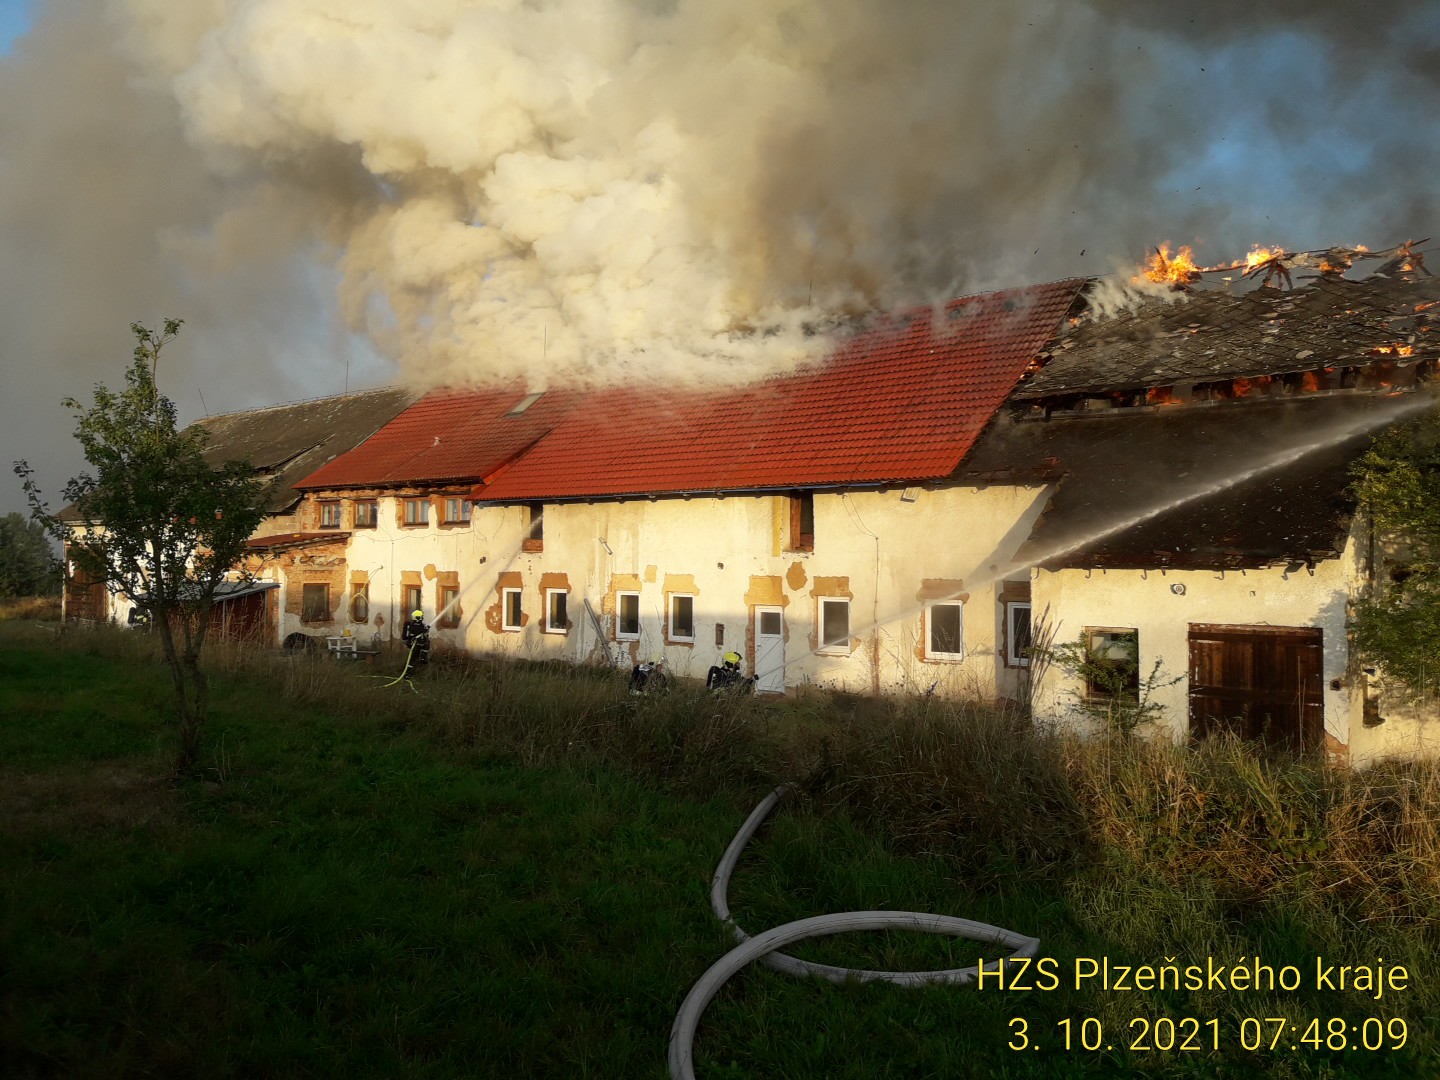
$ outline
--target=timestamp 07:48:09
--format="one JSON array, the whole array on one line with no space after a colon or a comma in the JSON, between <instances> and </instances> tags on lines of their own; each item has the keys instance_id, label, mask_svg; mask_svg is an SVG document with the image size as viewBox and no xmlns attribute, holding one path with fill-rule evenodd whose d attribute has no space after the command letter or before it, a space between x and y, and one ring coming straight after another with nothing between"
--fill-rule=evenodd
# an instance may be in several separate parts
<instances>
[{"instance_id":1,"label":"timestamp 07:48:09","mask_svg":"<svg viewBox=\"0 0 1440 1080\"><path fill-rule=\"evenodd\" d=\"M1099 1018L1057 1020L1049 1037L1040 1036L1027 1019L1016 1016L1009 1021L1009 1048L1016 1051L1046 1049L1099 1051L1123 1048L1136 1052L1213 1052L1234 1044L1247 1051L1390 1051L1402 1049L1408 1038L1408 1025L1402 1017L1385 1018L1370 1017L1358 1022L1339 1017L1295 1021L1280 1017L1247 1017L1239 1020L1238 1029L1231 1034L1219 1019L1202 1020L1191 1017L1132 1017L1120 1039L1110 1038Z\"/></svg>"}]
</instances>

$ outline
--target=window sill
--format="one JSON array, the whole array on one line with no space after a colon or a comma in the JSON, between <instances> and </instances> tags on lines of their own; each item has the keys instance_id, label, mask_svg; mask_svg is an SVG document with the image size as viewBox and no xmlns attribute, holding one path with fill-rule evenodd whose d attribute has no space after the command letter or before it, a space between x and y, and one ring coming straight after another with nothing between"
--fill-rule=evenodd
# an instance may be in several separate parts
<instances>
[{"instance_id":1,"label":"window sill","mask_svg":"<svg viewBox=\"0 0 1440 1080\"><path fill-rule=\"evenodd\" d=\"M356 530L372 530L378 527L374 524L363 524L357 523L352 527Z\"/></svg>"},{"instance_id":2,"label":"window sill","mask_svg":"<svg viewBox=\"0 0 1440 1080\"><path fill-rule=\"evenodd\" d=\"M628 635L617 634L614 640L618 642L627 642L634 641L638 642L640 639L640 634Z\"/></svg>"},{"instance_id":3,"label":"window sill","mask_svg":"<svg viewBox=\"0 0 1440 1080\"><path fill-rule=\"evenodd\" d=\"M848 657L853 655L853 650L848 647L838 646L826 646L816 650L817 655Z\"/></svg>"},{"instance_id":4,"label":"window sill","mask_svg":"<svg viewBox=\"0 0 1440 1080\"><path fill-rule=\"evenodd\" d=\"M933 663L948 663L957 664L966 661L966 654L955 654L929 653L924 658L925 661Z\"/></svg>"},{"instance_id":5,"label":"window sill","mask_svg":"<svg viewBox=\"0 0 1440 1080\"><path fill-rule=\"evenodd\" d=\"M508 626L502 625L499 632L506 633L519 633L523 632L523 627L517 626Z\"/></svg>"},{"instance_id":6,"label":"window sill","mask_svg":"<svg viewBox=\"0 0 1440 1080\"><path fill-rule=\"evenodd\" d=\"M551 628L547 627L542 630L542 633L553 636L562 637L568 636L568 628Z\"/></svg>"}]
</instances>

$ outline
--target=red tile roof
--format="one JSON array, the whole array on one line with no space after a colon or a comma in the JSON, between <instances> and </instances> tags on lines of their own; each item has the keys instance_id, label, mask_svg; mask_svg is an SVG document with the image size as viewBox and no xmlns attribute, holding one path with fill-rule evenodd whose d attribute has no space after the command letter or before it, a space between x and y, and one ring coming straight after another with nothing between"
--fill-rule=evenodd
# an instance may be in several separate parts
<instances>
[{"instance_id":1,"label":"red tile roof","mask_svg":"<svg viewBox=\"0 0 1440 1080\"><path fill-rule=\"evenodd\" d=\"M475 495L476 500L504 502L723 490L728 491L932 479L949 475L1055 331L1083 282L1070 281L953 300L938 314L927 307L892 319L844 344L822 368L737 389L695 392L613 389L590 394L558 422L554 430Z\"/></svg>"},{"instance_id":2,"label":"red tile roof","mask_svg":"<svg viewBox=\"0 0 1440 1080\"><path fill-rule=\"evenodd\" d=\"M518 417L505 414L526 395L522 387L428 394L366 441L294 485L303 489L385 486L431 482L477 481L476 500L498 502L835 485L940 478L951 473L1038 352L1051 340L1083 281L1078 279L949 301L941 314L927 307L889 319L843 344L824 366L740 388L695 391L619 388L588 392L550 390Z\"/></svg>"},{"instance_id":3,"label":"red tile roof","mask_svg":"<svg viewBox=\"0 0 1440 1080\"><path fill-rule=\"evenodd\" d=\"M350 452L339 456L295 485L302 489L365 487L412 483L483 480L542 438L573 405L578 395L571 391L549 391L518 416L505 415L526 397L524 386L511 386L466 392L438 392L427 395Z\"/></svg>"}]
</instances>

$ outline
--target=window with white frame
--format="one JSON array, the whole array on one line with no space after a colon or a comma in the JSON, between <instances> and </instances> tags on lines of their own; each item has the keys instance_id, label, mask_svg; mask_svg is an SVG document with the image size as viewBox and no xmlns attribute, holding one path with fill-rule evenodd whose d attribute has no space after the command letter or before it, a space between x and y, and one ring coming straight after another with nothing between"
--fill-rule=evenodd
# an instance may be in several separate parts
<instances>
[{"instance_id":1,"label":"window with white frame","mask_svg":"<svg viewBox=\"0 0 1440 1080\"><path fill-rule=\"evenodd\" d=\"M1008 601L1005 605L1006 631L1006 662L1008 666L1025 667L1030 665L1029 650L1032 642L1031 631L1031 603L1027 601Z\"/></svg>"},{"instance_id":2,"label":"window with white frame","mask_svg":"<svg viewBox=\"0 0 1440 1080\"><path fill-rule=\"evenodd\" d=\"M547 589L546 594L546 617L543 631L547 633L564 634L568 632L568 594L566 590L560 589Z\"/></svg>"},{"instance_id":3,"label":"window with white frame","mask_svg":"<svg viewBox=\"0 0 1440 1080\"><path fill-rule=\"evenodd\" d=\"M963 639L963 603L956 601L930 604L926 611L926 657L932 659L959 660L964 658Z\"/></svg>"},{"instance_id":4,"label":"window with white frame","mask_svg":"<svg viewBox=\"0 0 1440 1080\"><path fill-rule=\"evenodd\" d=\"M669 597L668 638L673 641L682 642L691 642L695 641L694 598L691 594L672 593Z\"/></svg>"},{"instance_id":5,"label":"window with white frame","mask_svg":"<svg viewBox=\"0 0 1440 1080\"><path fill-rule=\"evenodd\" d=\"M820 650L825 652L849 654L850 649L850 603L848 599L821 597L819 603Z\"/></svg>"},{"instance_id":6,"label":"window with white frame","mask_svg":"<svg viewBox=\"0 0 1440 1080\"><path fill-rule=\"evenodd\" d=\"M517 588L504 588L502 592L502 629L508 631L520 631L523 627L522 590Z\"/></svg>"},{"instance_id":7,"label":"window with white frame","mask_svg":"<svg viewBox=\"0 0 1440 1080\"><path fill-rule=\"evenodd\" d=\"M617 596L616 621L616 640L638 640L640 636L640 594L636 592L619 592Z\"/></svg>"}]
</instances>

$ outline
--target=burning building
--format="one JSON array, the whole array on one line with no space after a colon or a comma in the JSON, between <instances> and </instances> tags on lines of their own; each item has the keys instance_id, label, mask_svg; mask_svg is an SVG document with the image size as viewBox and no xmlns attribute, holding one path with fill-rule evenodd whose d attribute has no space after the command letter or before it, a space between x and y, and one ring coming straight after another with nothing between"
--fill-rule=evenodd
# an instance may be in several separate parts
<instances>
[{"instance_id":1,"label":"burning building","mask_svg":"<svg viewBox=\"0 0 1440 1080\"><path fill-rule=\"evenodd\" d=\"M383 647L415 608L436 622L437 645L479 653L627 663L662 656L677 675L701 676L725 651L739 652L765 692L809 682L859 692L930 692L1026 699L1040 717L1068 721L1077 702L1109 691L1030 660L1032 642L1081 639L1099 652L1134 649L1142 672L1157 666L1177 681L1156 690L1160 734L1178 738L1220 731L1359 761L1431 749L1422 723L1383 710L1348 648L1345 607L1377 573L1375 543L1349 496L1349 468L1370 434L1420 406L1440 352L1431 340L1440 291L1416 253L1400 251L1366 279L1345 277L1343 251L1306 261L1269 250L1250 260L1250 289L1200 289L1180 255L1161 255L1164 284L1129 298L1118 313L1099 298L1105 283L1077 279L957 300L876 320L841 343L825 365L742 387L708 390L527 388L524 384L431 394L407 407L398 399L323 454L333 459L293 478L282 521L252 541L254 569L273 588L275 637L351 635Z\"/></svg>"}]
</instances>

